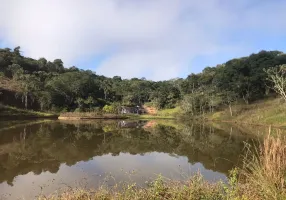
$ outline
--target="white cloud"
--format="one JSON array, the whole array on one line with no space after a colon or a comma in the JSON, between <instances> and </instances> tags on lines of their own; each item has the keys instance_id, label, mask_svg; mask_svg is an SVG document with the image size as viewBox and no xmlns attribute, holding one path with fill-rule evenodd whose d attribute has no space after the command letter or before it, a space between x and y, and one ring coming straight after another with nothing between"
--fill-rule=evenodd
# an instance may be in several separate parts
<instances>
[{"instance_id":1,"label":"white cloud","mask_svg":"<svg viewBox=\"0 0 286 200\"><path fill-rule=\"evenodd\" d=\"M237 31L251 29L266 31L285 34L285 16L284 12L286 5L285 1L248 1L244 0L239 2L215 0L202 1L190 0L75 0L27 0L23 1L13 0L0 0L0 25L1 31L0 38L13 46L21 46L26 55L34 58L45 57L49 59L62 58L68 67L81 59L104 55L105 60L94 70L98 73L110 76L119 75L125 78L144 76L153 80L167 79L179 76L184 72L191 70L189 64L194 57L201 55L209 55L234 49L249 48L238 43L225 45L224 37L231 37L230 33ZM284 25L284 31L280 30ZM77 66L81 68L86 66Z\"/></svg>"}]
</instances>

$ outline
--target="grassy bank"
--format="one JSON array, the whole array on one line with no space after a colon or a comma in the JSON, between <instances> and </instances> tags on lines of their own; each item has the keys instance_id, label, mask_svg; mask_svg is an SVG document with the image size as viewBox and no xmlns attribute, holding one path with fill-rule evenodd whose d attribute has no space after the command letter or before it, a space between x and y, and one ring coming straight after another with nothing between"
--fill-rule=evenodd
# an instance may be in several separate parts
<instances>
[{"instance_id":1,"label":"grassy bank","mask_svg":"<svg viewBox=\"0 0 286 200\"><path fill-rule=\"evenodd\" d=\"M118 189L118 184L112 188L102 186L95 190L75 188L71 188L64 190L59 190L58 192L47 197L39 197L39 200L91 200L104 199L108 200L117 199L170 199L183 199L226 200L259 200L263 199L276 200L286 199L286 189L285 185L286 167L286 139L278 134L269 134L260 145L260 146L248 151L244 158L244 166L240 169L233 169L230 173L228 182L217 182L213 183L205 181L200 174L192 177L187 181L175 181L164 178L160 176L145 188L137 187L135 183L122 185L123 189Z\"/></svg>"},{"instance_id":2,"label":"grassy bank","mask_svg":"<svg viewBox=\"0 0 286 200\"><path fill-rule=\"evenodd\" d=\"M91 119L139 119L137 120L144 119L146 120L151 119L175 119L177 114L180 113L180 108L175 108L171 109L168 109L160 110L155 114L144 114L140 115L136 114L123 114L125 115L117 114L111 114L100 112L70 112L62 113L59 117L59 119L64 120L72 120Z\"/></svg>"},{"instance_id":3,"label":"grassy bank","mask_svg":"<svg viewBox=\"0 0 286 200\"><path fill-rule=\"evenodd\" d=\"M182 112L180 108L181 107L174 107L176 108L168 109L158 110L156 114L150 114L134 115L129 115L129 118L136 119L176 119L178 115Z\"/></svg>"},{"instance_id":4,"label":"grassy bank","mask_svg":"<svg viewBox=\"0 0 286 200\"><path fill-rule=\"evenodd\" d=\"M173 116L166 116L154 115L145 114L141 115L128 115L128 118L131 119L139 119L137 120L144 119L142 120L146 119L144 120L160 119L175 119L175 117Z\"/></svg>"},{"instance_id":5,"label":"grassy bank","mask_svg":"<svg viewBox=\"0 0 286 200\"><path fill-rule=\"evenodd\" d=\"M269 99L271 100L266 100L253 103L248 105L244 104L233 105L232 107L233 117L230 113L229 108L225 108L224 110L210 114L204 115L208 120L219 121L227 121L232 122L249 124L264 125L270 125L280 127L286 127L286 104L279 99Z\"/></svg>"},{"instance_id":6,"label":"grassy bank","mask_svg":"<svg viewBox=\"0 0 286 200\"><path fill-rule=\"evenodd\" d=\"M5 106L0 104L0 118L7 119L19 119L36 118L57 118L58 116L58 115L50 113L40 112L29 110L21 109L9 106Z\"/></svg>"},{"instance_id":7,"label":"grassy bank","mask_svg":"<svg viewBox=\"0 0 286 200\"><path fill-rule=\"evenodd\" d=\"M65 112L67 113L62 113L59 117L60 120L74 120L91 119L126 119L129 117L125 115L111 114L106 114L94 112Z\"/></svg>"}]
</instances>

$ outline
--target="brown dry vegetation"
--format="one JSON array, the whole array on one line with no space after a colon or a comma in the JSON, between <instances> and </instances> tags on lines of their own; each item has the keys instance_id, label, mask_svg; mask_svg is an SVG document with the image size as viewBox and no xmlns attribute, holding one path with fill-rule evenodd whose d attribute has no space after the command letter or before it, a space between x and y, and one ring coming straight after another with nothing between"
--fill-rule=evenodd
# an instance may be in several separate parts
<instances>
[{"instance_id":1,"label":"brown dry vegetation","mask_svg":"<svg viewBox=\"0 0 286 200\"><path fill-rule=\"evenodd\" d=\"M279 133L274 136L270 136L270 134L265 138L263 144L262 143L258 149L257 147L255 152L250 152L250 154L245 157L244 167L241 174L244 179L246 187L251 188L252 195L258 199L286 199L286 189L285 185L286 169L286 138Z\"/></svg>"},{"instance_id":2,"label":"brown dry vegetation","mask_svg":"<svg viewBox=\"0 0 286 200\"><path fill-rule=\"evenodd\" d=\"M11 79L5 78L7 77L1 77L0 75L0 90L1 88L3 89L11 91L20 92L21 90L19 84L17 83L18 82Z\"/></svg>"}]
</instances>

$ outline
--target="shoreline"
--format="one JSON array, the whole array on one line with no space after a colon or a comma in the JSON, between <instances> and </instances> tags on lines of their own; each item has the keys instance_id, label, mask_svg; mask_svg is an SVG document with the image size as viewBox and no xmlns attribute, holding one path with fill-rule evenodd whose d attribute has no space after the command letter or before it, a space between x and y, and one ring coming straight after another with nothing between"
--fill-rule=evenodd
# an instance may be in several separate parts
<instances>
[{"instance_id":1,"label":"shoreline","mask_svg":"<svg viewBox=\"0 0 286 200\"><path fill-rule=\"evenodd\" d=\"M59 115L44 116L30 115L2 115L4 116L0 116L0 119L4 121L9 120L24 120L39 119L58 119L58 117Z\"/></svg>"},{"instance_id":2,"label":"shoreline","mask_svg":"<svg viewBox=\"0 0 286 200\"><path fill-rule=\"evenodd\" d=\"M119 119L129 119L128 117L120 116L109 117L107 116L103 116L87 117L62 117L60 116L56 119L61 120L89 120L96 119L94 120L99 119L116 119L114 120Z\"/></svg>"},{"instance_id":3,"label":"shoreline","mask_svg":"<svg viewBox=\"0 0 286 200\"><path fill-rule=\"evenodd\" d=\"M75 120L73 121L80 120L95 120L99 119L114 120L124 119L133 120L157 120L155 119L162 120L178 120L178 118L171 116L154 116L148 115L130 116L97 116L91 117L71 116L67 117L59 115L42 116L38 115L2 115L4 116L0 116L0 119L4 121L13 120L22 120L43 119L52 119L57 120L55 119L62 120ZM241 121L233 120L217 120L205 118L206 119L201 119L195 118L197 119L188 119L192 121L207 122L216 122L221 123L249 125L252 126L268 127L279 128L286 128L286 126L284 125L255 123L250 123Z\"/></svg>"},{"instance_id":4,"label":"shoreline","mask_svg":"<svg viewBox=\"0 0 286 200\"><path fill-rule=\"evenodd\" d=\"M213 122L225 123L234 124L238 124L238 125L240 124L254 126L266 127L281 128L286 128L286 126L282 125L268 124L254 123L250 123L238 121L230 120L218 120L206 119L206 121Z\"/></svg>"},{"instance_id":5,"label":"shoreline","mask_svg":"<svg viewBox=\"0 0 286 200\"><path fill-rule=\"evenodd\" d=\"M109 114L95 115L91 115L88 113L69 113L67 114L62 114L57 118L60 120L83 120L102 119L121 119L140 120L153 120L157 119L168 120L175 120L176 118L170 115L170 116L151 115L131 115L133 114L125 115Z\"/></svg>"}]
</instances>

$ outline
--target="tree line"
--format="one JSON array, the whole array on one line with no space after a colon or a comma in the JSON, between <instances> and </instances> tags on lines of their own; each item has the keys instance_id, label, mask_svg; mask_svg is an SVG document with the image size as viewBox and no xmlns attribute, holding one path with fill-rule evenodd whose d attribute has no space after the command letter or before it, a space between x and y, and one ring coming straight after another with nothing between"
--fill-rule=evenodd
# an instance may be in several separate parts
<instances>
[{"instance_id":1,"label":"tree line","mask_svg":"<svg viewBox=\"0 0 286 200\"><path fill-rule=\"evenodd\" d=\"M231 113L231 106L233 102L242 101L246 104L272 95L275 91L275 83L268 74L275 72L281 65L286 64L286 54L279 51L262 51L245 57L233 59L213 67L207 67L200 73L196 74L192 73L185 79L179 78L163 81L153 81L142 78L123 79L119 76L115 76L111 78L99 75L89 70L82 70L74 66L70 67L65 67L61 59L56 59L53 61L49 61L44 58L34 59L26 57L21 54L20 47L17 47L12 50L8 48L0 49L0 76L5 77L16 82L19 88L17 95L21 97L26 108L32 104L37 104L40 110L65 111L92 111L100 109L106 105L141 105L146 104L151 105L160 109L169 108L173 108L180 105L185 113L192 115L196 115L214 111L225 105L229 106Z\"/></svg>"}]
</instances>

